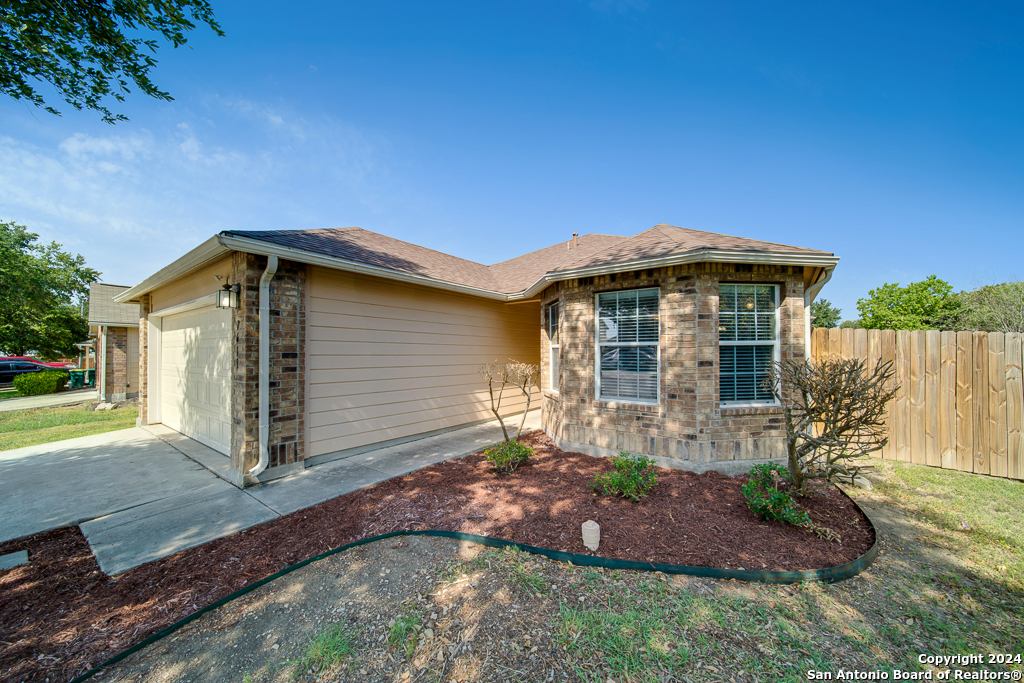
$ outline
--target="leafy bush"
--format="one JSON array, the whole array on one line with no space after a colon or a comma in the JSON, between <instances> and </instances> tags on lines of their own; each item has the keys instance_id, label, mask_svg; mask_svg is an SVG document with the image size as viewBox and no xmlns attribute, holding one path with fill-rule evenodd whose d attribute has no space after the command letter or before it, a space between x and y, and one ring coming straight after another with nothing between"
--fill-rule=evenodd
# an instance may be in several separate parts
<instances>
[{"instance_id":1,"label":"leafy bush","mask_svg":"<svg viewBox=\"0 0 1024 683\"><path fill-rule=\"evenodd\" d=\"M533 453L533 448L517 441L506 441L487 448L484 452L487 461L494 465L497 471L506 473L514 471L518 466L527 461Z\"/></svg>"},{"instance_id":2,"label":"leafy bush","mask_svg":"<svg viewBox=\"0 0 1024 683\"><path fill-rule=\"evenodd\" d=\"M13 383L20 395L38 395L54 393L63 388L70 376L68 372L56 370L18 375L14 378Z\"/></svg>"},{"instance_id":3,"label":"leafy bush","mask_svg":"<svg viewBox=\"0 0 1024 683\"><path fill-rule=\"evenodd\" d=\"M636 502L647 496L649 490L657 484L656 467L653 459L645 456L634 456L627 451L623 451L618 455L611 458L614 469L612 473L596 475L594 481L591 486L606 495L618 495Z\"/></svg>"},{"instance_id":4,"label":"leafy bush","mask_svg":"<svg viewBox=\"0 0 1024 683\"><path fill-rule=\"evenodd\" d=\"M771 520L783 521L798 526L809 526L810 519L806 512L798 510L797 505L788 491L779 489L780 483L788 489L792 489L792 478L787 469L777 464L768 463L753 466L749 474L749 481L742 487L742 491L750 508L757 514Z\"/></svg>"}]
</instances>

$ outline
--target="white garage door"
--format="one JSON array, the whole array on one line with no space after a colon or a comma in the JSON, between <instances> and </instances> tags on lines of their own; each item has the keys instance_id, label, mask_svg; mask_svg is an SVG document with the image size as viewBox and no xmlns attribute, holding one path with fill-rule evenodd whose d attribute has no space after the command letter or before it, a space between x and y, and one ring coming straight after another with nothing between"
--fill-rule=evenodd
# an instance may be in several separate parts
<instances>
[{"instance_id":1,"label":"white garage door","mask_svg":"<svg viewBox=\"0 0 1024 683\"><path fill-rule=\"evenodd\" d=\"M230 445L231 310L209 307L163 318L161 334L161 421L166 425L227 455Z\"/></svg>"}]
</instances>

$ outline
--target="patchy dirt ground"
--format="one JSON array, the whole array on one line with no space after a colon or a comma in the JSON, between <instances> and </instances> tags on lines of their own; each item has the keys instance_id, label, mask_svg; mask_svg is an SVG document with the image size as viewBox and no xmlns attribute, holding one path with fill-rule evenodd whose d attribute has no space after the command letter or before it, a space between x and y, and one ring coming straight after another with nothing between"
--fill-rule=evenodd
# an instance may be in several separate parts
<instances>
[{"instance_id":1,"label":"patchy dirt ground","mask_svg":"<svg viewBox=\"0 0 1024 683\"><path fill-rule=\"evenodd\" d=\"M376 542L307 566L204 617L103 673L99 680L123 682L233 681L260 683L364 681L394 683L440 681L497 683L507 681L581 681L600 683L699 681L727 683L807 680L805 671L872 670L940 671L917 663L918 653L946 655L983 651L1019 651L1024 618L1017 594L975 575L968 560L933 554L936 531L887 506L876 504L883 551L875 565L859 576L836 585L775 586L650 573L580 568L506 549L499 551L446 539L414 537ZM970 666L966 670L1020 671L1020 664L1005 666ZM950 592L949 580L962 581Z\"/></svg>"},{"instance_id":2,"label":"patchy dirt ground","mask_svg":"<svg viewBox=\"0 0 1024 683\"><path fill-rule=\"evenodd\" d=\"M436 538L410 537L369 544L305 567L226 606L105 673L101 680L120 681L246 680L271 681L342 679L373 681L430 680L509 680L514 673L524 680L548 680L552 671L560 681L571 675L555 644L550 621L558 611L559 595L570 586L571 574L565 571L535 573L533 567L543 564L531 557L502 562L502 554L468 543ZM353 656L340 665L324 668L308 659L308 649L318 634L339 623L355 639ZM518 581L501 568L518 569L531 579ZM488 558L501 565L488 572Z\"/></svg>"}]
</instances>

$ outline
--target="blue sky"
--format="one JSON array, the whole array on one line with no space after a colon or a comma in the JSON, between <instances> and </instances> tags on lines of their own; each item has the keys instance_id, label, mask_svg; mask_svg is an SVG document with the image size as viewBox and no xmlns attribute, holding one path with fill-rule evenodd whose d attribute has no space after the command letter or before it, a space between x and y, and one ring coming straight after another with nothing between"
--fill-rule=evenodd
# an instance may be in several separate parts
<instances>
[{"instance_id":1,"label":"blue sky","mask_svg":"<svg viewBox=\"0 0 1024 683\"><path fill-rule=\"evenodd\" d=\"M113 127L59 103L61 119L12 99L0 99L0 220L14 220L86 257L108 283L134 284L220 230L356 226L489 264L567 239L573 231L632 235L659 222L833 251L843 259L823 294L853 319L856 300L884 282L907 283L934 273L960 289L1019 276L1024 218L1024 8L1020 3L700 3L623 1L486 3L401 2L300 4L283 13L281 3L212 1L226 38L198 28L184 48L161 47L152 79L176 98L167 104L134 93L115 108L131 118Z\"/></svg>"}]
</instances>

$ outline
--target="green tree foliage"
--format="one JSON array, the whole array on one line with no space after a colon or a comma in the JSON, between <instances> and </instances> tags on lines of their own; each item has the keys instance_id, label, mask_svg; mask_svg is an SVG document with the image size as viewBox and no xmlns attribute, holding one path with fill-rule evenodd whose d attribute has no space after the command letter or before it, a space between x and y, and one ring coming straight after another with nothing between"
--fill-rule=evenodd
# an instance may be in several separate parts
<instances>
[{"instance_id":1,"label":"green tree foliage","mask_svg":"<svg viewBox=\"0 0 1024 683\"><path fill-rule=\"evenodd\" d=\"M101 113L104 122L111 123L127 119L124 115L113 113L101 103L108 96L123 103L130 84L156 99L171 100L170 94L159 89L149 78L150 69L156 65L157 40L138 36L143 31L155 33L176 47L186 44L185 32L195 28L193 20L207 24L217 35L223 35L207 0L0 0L0 90L16 99L25 99L53 114L60 115L59 111L46 103L34 86L39 82L49 83L65 101L76 109L91 109Z\"/></svg>"},{"instance_id":2,"label":"green tree foliage","mask_svg":"<svg viewBox=\"0 0 1024 683\"><path fill-rule=\"evenodd\" d=\"M10 355L25 355L35 352L46 359L75 355L79 352L75 345L88 337L88 325L78 310L88 293L88 283L97 279L100 273L86 267L83 257L64 252L56 242L46 245L36 243L39 236L14 223L0 222L0 350Z\"/></svg>"},{"instance_id":3,"label":"green tree foliage","mask_svg":"<svg viewBox=\"0 0 1024 683\"><path fill-rule=\"evenodd\" d=\"M826 299L821 299L813 302L811 307L812 327L830 328L834 328L839 325L841 318L841 310L833 305Z\"/></svg>"},{"instance_id":4,"label":"green tree foliage","mask_svg":"<svg viewBox=\"0 0 1024 683\"><path fill-rule=\"evenodd\" d=\"M863 327L869 329L919 330L930 329L953 329L960 304L959 298L953 293L951 285L932 274L923 281L900 287L898 283L892 284L887 283L877 289L870 290L868 297L858 301L857 305Z\"/></svg>"},{"instance_id":5,"label":"green tree foliage","mask_svg":"<svg viewBox=\"0 0 1024 683\"><path fill-rule=\"evenodd\" d=\"M859 319L855 320L847 320L840 323L838 327L841 329L863 329L864 327L863 321Z\"/></svg>"},{"instance_id":6,"label":"green tree foliage","mask_svg":"<svg viewBox=\"0 0 1024 683\"><path fill-rule=\"evenodd\" d=\"M1009 282L985 286L960 294L961 305L956 325L957 329L1009 332L1024 332L1024 282L1015 279Z\"/></svg>"}]
</instances>

